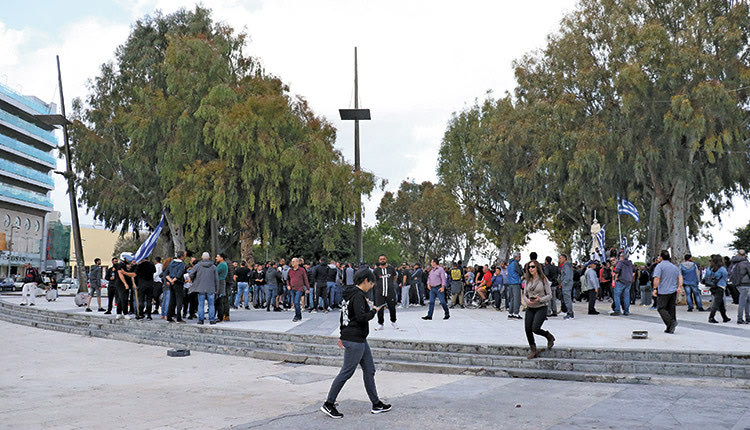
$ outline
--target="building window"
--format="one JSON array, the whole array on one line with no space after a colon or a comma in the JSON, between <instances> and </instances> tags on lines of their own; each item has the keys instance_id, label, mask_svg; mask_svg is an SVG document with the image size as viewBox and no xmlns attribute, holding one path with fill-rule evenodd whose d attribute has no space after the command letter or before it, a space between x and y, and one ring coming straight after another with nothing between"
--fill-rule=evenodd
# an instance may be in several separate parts
<instances>
[{"instance_id":1,"label":"building window","mask_svg":"<svg viewBox=\"0 0 750 430\"><path fill-rule=\"evenodd\" d=\"M9 227L11 222L11 218L9 214L5 214L4 219L4 227Z\"/></svg>"},{"instance_id":2,"label":"building window","mask_svg":"<svg viewBox=\"0 0 750 430\"><path fill-rule=\"evenodd\" d=\"M26 218L24 224L24 226L25 230L29 231L31 228L31 222L29 218Z\"/></svg>"},{"instance_id":3,"label":"building window","mask_svg":"<svg viewBox=\"0 0 750 430\"><path fill-rule=\"evenodd\" d=\"M34 230L35 232L39 232L41 227L40 222L39 220L35 220L34 226Z\"/></svg>"},{"instance_id":4,"label":"building window","mask_svg":"<svg viewBox=\"0 0 750 430\"><path fill-rule=\"evenodd\" d=\"M13 225L15 227L19 227L20 229L21 224L21 220L19 216L16 216Z\"/></svg>"}]
</instances>

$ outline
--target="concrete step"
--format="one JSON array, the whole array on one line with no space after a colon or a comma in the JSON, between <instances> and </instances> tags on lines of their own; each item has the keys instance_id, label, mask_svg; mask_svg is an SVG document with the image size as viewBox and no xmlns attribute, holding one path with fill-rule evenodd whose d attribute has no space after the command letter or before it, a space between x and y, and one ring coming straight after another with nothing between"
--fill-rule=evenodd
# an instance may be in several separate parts
<instances>
[{"instance_id":1,"label":"concrete step","mask_svg":"<svg viewBox=\"0 0 750 430\"><path fill-rule=\"evenodd\" d=\"M542 351L541 357L530 361L525 358L526 348L510 346L450 344L446 343L382 340L371 340L370 345L379 368L391 370L459 374L481 374L491 376L531 377L599 382L650 383L657 381L695 385L704 380L750 388L750 359L738 354L678 353L667 351L626 351L612 350L602 351L569 349ZM118 320L83 314L69 314L34 308L25 308L0 301L0 318L10 322L71 333L139 343L192 349L202 351L308 364L341 365L343 351L335 346L336 338L325 336L310 336L247 330L239 330L207 325L203 326L127 320ZM616 359L625 357L631 360Z\"/></svg>"}]
</instances>

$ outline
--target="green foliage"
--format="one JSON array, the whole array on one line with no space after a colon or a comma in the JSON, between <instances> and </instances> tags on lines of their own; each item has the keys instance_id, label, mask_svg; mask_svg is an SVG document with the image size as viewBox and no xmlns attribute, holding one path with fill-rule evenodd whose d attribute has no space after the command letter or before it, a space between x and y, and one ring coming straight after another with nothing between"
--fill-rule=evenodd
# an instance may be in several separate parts
<instances>
[{"instance_id":1,"label":"green foliage","mask_svg":"<svg viewBox=\"0 0 750 430\"><path fill-rule=\"evenodd\" d=\"M487 98L481 105L477 104L465 111L454 115L450 122L442 142L438 164L438 175L442 183L449 189L454 191L455 196L468 213L476 213L487 228L487 236L501 251L500 258L507 259L511 249L524 244L529 234L539 227L546 207L539 205L542 187L537 166L538 152L532 141L524 138L528 119L515 107L510 97L498 100Z\"/></svg>"},{"instance_id":2,"label":"green foliage","mask_svg":"<svg viewBox=\"0 0 750 430\"><path fill-rule=\"evenodd\" d=\"M339 248L340 234L320 234L325 228L348 224L357 208L358 194L371 192L375 181L370 173L356 173L333 146L336 131L330 123L314 114L302 98L293 98L281 80L263 73L256 60L244 54L245 34L237 34L227 25L213 23L208 10L198 6L192 11L182 10L167 16L158 15L137 22L125 44L118 49L116 63L103 65L100 76L94 80L86 106L78 100L75 105L77 121L73 129L77 148L74 157L85 204L111 228L137 227L142 221L154 226L163 207L167 207L167 222L176 247L184 249L183 226L192 249L208 249L211 220L217 221L219 236L225 238L228 249L239 239L242 257L252 262L254 240L259 237L267 244L285 223L295 224L298 216L308 217L322 242L320 251Z\"/></svg>"},{"instance_id":3,"label":"green foliage","mask_svg":"<svg viewBox=\"0 0 750 430\"><path fill-rule=\"evenodd\" d=\"M426 182L420 184L404 181L395 195L390 192L385 193L376 212L377 221L383 225L382 231L401 243L404 258L414 262L424 263L433 257L468 260L477 242L477 224L475 218L462 210L455 196L446 187Z\"/></svg>"},{"instance_id":4,"label":"green foliage","mask_svg":"<svg viewBox=\"0 0 750 430\"><path fill-rule=\"evenodd\" d=\"M641 226L623 218L625 231L633 232L630 242L644 243L647 214L652 206L656 209L650 228L658 229L664 222L667 242L676 255L687 253L687 237L699 235L704 204L714 215L731 206L732 195L749 193L748 161L750 88L750 15L747 2L730 2L723 0L654 2L645 0L582 0L576 10L565 18L544 49L517 62L515 96L495 101L491 99L456 116L449 126L441 150L440 180L462 191L462 203L476 208L480 214L490 205L507 206L484 216L490 232L506 232L517 224L522 232L508 241L513 245L525 242L525 235L544 224L561 249L583 247L594 211L612 233L616 215L614 197L618 194L634 202L641 211ZM663 239L658 235L649 238L656 247Z\"/></svg>"},{"instance_id":5,"label":"green foliage","mask_svg":"<svg viewBox=\"0 0 750 430\"><path fill-rule=\"evenodd\" d=\"M387 224L379 223L372 227L365 228L363 232L363 254L364 262L370 264L377 262L378 258L381 254L385 254L389 262L396 264L405 260L403 248L396 235ZM415 263L419 261L414 261L410 263Z\"/></svg>"},{"instance_id":6,"label":"green foliage","mask_svg":"<svg viewBox=\"0 0 750 430\"><path fill-rule=\"evenodd\" d=\"M734 233L735 239L728 245L733 249L737 251L741 249L748 251L750 251L750 223L742 228L737 229Z\"/></svg>"}]
</instances>

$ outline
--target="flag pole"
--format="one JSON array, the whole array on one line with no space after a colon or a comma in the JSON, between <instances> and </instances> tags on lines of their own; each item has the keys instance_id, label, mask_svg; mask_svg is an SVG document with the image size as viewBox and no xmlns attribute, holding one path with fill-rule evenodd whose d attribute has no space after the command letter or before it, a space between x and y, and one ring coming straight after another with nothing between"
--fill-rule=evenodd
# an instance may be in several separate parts
<instances>
[{"instance_id":1,"label":"flag pole","mask_svg":"<svg viewBox=\"0 0 750 430\"><path fill-rule=\"evenodd\" d=\"M618 248L620 248L622 247L622 238L620 214L619 205L620 207L620 198L618 194L617 199L617 203L618 207L617 210L618 226L619 240L618 244ZM619 249L618 250L618 254L619 253Z\"/></svg>"}]
</instances>

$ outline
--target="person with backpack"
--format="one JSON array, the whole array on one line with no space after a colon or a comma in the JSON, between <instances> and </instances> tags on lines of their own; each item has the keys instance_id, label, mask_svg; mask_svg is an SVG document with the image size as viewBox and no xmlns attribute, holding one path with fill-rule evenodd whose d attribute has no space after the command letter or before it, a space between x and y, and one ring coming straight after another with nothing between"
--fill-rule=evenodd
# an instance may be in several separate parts
<instances>
[{"instance_id":1,"label":"person with backpack","mask_svg":"<svg viewBox=\"0 0 750 430\"><path fill-rule=\"evenodd\" d=\"M702 282L709 288L713 297L708 320L709 323L719 323L715 319L716 312L719 311L725 323L731 320L726 313L726 308L724 300L728 274L721 255L713 254L711 258L709 267L705 270Z\"/></svg>"},{"instance_id":2,"label":"person with backpack","mask_svg":"<svg viewBox=\"0 0 750 430\"><path fill-rule=\"evenodd\" d=\"M747 258L745 249L740 249L737 256L733 257L732 262L734 266L729 276L732 283L738 291L738 311L737 324L746 324L750 323L750 263Z\"/></svg>"},{"instance_id":3,"label":"person with backpack","mask_svg":"<svg viewBox=\"0 0 750 430\"><path fill-rule=\"evenodd\" d=\"M419 263L414 265L414 268L411 273L410 278L411 284L418 294L418 302L420 306L424 306L425 292L425 284L423 281L423 272Z\"/></svg>"},{"instance_id":4,"label":"person with backpack","mask_svg":"<svg viewBox=\"0 0 750 430\"><path fill-rule=\"evenodd\" d=\"M698 286L699 276L699 270L696 264L692 261L692 257L689 253L684 256L684 261L680 266L683 278L683 285L685 289L686 299L688 307L687 311L692 312L694 307L693 302L695 303L695 307L701 312L706 311L703 308L700 289ZM690 296L694 296L694 299Z\"/></svg>"},{"instance_id":5,"label":"person with backpack","mask_svg":"<svg viewBox=\"0 0 750 430\"><path fill-rule=\"evenodd\" d=\"M588 315L595 315L599 314L595 307L597 297L599 281L596 268L598 263L594 260L591 260L586 264L587 268L583 276L581 276L581 294L587 296L588 300Z\"/></svg>"},{"instance_id":6,"label":"person with backpack","mask_svg":"<svg viewBox=\"0 0 750 430\"><path fill-rule=\"evenodd\" d=\"M22 300L21 306L35 306L36 287L40 280L39 272L27 262L25 265L25 272L23 280L22 296ZM30 294L30 304L28 297Z\"/></svg>"},{"instance_id":7,"label":"person with backpack","mask_svg":"<svg viewBox=\"0 0 750 430\"><path fill-rule=\"evenodd\" d=\"M462 308L464 307L463 280L463 274L461 269L455 261L452 263L452 267L450 271L450 289L451 295L450 304L450 308L454 308L457 304Z\"/></svg>"},{"instance_id":8,"label":"person with backpack","mask_svg":"<svg viewBox=\"0 0 750 430\"><path fill-rule=\"evenodd\" d=\"M335 419L343 418L343 414L336 409L336 400L345 383L351 378L358 366L362 368L365 389L372 404L371 413L376 414L390 411L393 406L382 402L378 395L374 377L375 369L373 358L367 339L369 332L369 321L386 306L385 302L371 309L365 293L374 287L376 281L374 273L366 267L357 271L354 276L354 286L349 286L344 290L340 320L340 339L338 343L339 347L344 349L344 358L342 368L332 383L326 399L320 410L328 416Z\"/></svg>"}]
</instances>

